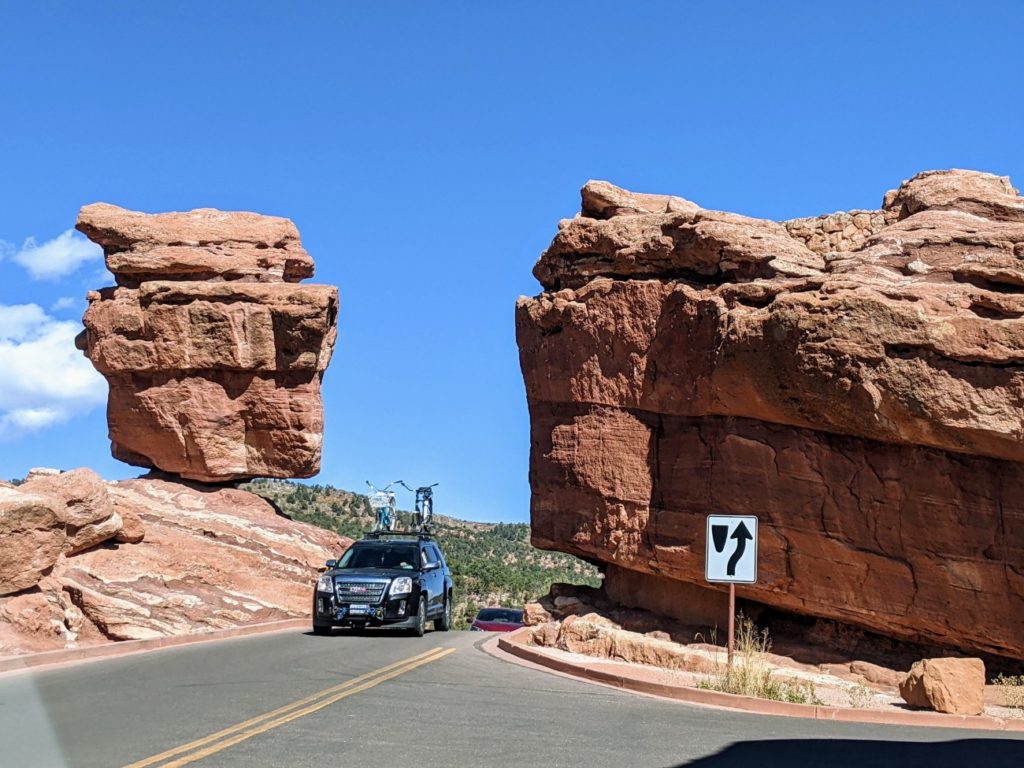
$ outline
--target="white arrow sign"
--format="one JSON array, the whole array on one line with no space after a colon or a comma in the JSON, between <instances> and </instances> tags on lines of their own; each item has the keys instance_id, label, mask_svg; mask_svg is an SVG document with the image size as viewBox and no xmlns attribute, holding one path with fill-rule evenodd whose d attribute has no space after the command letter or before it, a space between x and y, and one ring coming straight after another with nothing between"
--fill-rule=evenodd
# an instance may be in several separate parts
<instances>
[{"instance_id":1,"label":"white arrow sign","mask_svg":"<svg viewBox=\"0 0 1024 768\"><path fill-rule=\"evenodd\" d=\"M755 583L757 579L757 559L758 519L753 516L736 516L708 515L707 521L706 566L706 580L710 582L729 583Z\"/></svg>"}]
</instances>

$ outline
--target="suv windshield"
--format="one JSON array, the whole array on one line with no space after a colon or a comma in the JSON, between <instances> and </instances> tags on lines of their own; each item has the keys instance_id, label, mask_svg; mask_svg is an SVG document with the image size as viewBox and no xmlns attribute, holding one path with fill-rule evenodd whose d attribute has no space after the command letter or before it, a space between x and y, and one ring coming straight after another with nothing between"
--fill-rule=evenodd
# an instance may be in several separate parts
<instances>
[{"instance_id":1,"label":"suv windshield","mask_svg":"<svg viewBox=\"0 0 1024 768\"><path fill-rule=\"evenodd\" d=\"M508 609L484 609L479 612L476 620L490 622L512 622L517 623L522 621L523 611Z\"/></svg>"},{"instance_id":2,"label":"suv windshield","mask_svg":"<svg viewBox=\"0 0 1024 768\"><path fill-rule=\"evenodd\" d=\"M336 567L340 569L373 568L385 568L415 570L419 562L419 551L417 547L405 545L401 546L376 545L372 546L353 547L344 554Z\"/></svg>"}]
</instances>

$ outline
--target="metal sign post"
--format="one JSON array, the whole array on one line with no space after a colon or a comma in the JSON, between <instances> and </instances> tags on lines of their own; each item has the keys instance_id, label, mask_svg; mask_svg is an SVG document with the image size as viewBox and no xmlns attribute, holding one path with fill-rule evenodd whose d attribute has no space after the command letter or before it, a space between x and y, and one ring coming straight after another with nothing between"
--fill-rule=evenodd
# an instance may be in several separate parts
<instances>
[{"instance_id":1,"label":"metal sign post","mask_svg":"<svg viewBox=\"0 0 1024 768\"><path fill-rule=\"evenodd\" d=\"M708 515L707 521L705 577L709 583L729 583L728 636L727 644L728 664L732 666L735 646L735 583L757 583L757 564L758 520L753 516L734 516Z\"/></svg>"},{"instance_id":2,"label":"metal sign post","mask_svg":"<svg viewBox=\"0 0 1024 768\"><path fill-rule=\"evenodd\" d=\"M733 662L735 639L735 584L730 582L729 587L728 631L727 652L727 661L730 668Z\"/></svg>"}]
</instances>

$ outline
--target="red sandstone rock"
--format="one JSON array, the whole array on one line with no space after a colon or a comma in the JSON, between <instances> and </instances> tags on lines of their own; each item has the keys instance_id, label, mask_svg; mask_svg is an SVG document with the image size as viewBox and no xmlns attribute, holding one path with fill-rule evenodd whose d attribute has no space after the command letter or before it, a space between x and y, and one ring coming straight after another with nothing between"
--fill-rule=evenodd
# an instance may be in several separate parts
<instances>
[{"instance_id":1,"label":"red sandstone rock","mask_svg":"<svg viewBox=\"0 0 1024 768\"><path fill-rule=\"evenodd\" d=\"M594 219L606 219L625 214L695 212L701 210L700 206L690 201L675 196L632 193L604 181L590 181L581 189L582 203L582 215Z\"/></svg>"},{"instance_id":2,"label":"red sandstone rock","mask_svg":"<svg viewBox=\"0 0 1024 768\"><path fill-rule=\"evenodd\" d=\"M906 678L899 686L901 697L912 706L931 709L940 712L964 715L981 715L984 711L985 670L982 660L974 658L938 658L923 660L915 663Z\"/></svg>"},{"instance_id":3,"label":"red sandstone rock","mask_svg":"<svg viewBox=\"0 0 1024 768\"><path fill-rule=\"evenodd\" d=\"M517 306L517 334L532 423L531 464L533 542L610 564L607 591L653 601L640 604L699 624L713 612L703 576L705 516L709 513L758 514L761 526L759 584L737 590L747 600L866 627L883 634L1024 658L1024 527L1014 523L1024 515L1024 279L1024 204L1005 178L959 171L921 174L887 195L883 209L777 223L709 211L651 212L640 205L610 207L566 221L534 270L546 292Z\"/></svg>"},{"instance_id":4,"label":"red sandstone rock","mask_svg":"<svg viewBox=\"0 0 1024 768\"><path fill-rule=\"evenodd\" d=\"M338 296L335 286L297 285L293 282L312 274L312 262L301 246L296 229L289 220L248 213L226 213L207 209L186 213L147 215L102 204L83 207L77 227L104 247L108 265L121 286L91 293L78 345L109 382L108 417L113 456L134 465L157 468L190 479L215 482L253 477L309 477L319 470L324 425L320 386L335 343Z\"/></svg>"},{"instance_id":5,"label":"red sandstone rock","mask_svg":"<svg viewBox=\"0 0 1024 768\"><path fill-rule=\"evenodd\" d=\"M0 604L0 621L7 623L19 633L40 639L45 645L47 640L63 641L66 630L63 620L63 614L50 598L44 594L36 592L14 596Z\"/></svg>"},{"instance_id":6,"label":"red sandstone rock","mask_svg":"<svg viewBox=\"0 0 1024 768\"><path fill-rule=\"evenodd\" d=\"M527 626L532 626L547 623L553 619L551 615L538 601L525 604L524 608L523 623Z\"/></svg>"},{"instance_id":7,"label":"red sandstone rock","mask_svg":"<svg viewBox=\"0 0 1024 768\"><path fill-rule=\"evenodd\" d=\"M947 171L936 171L924 172L905 182L898 189L887 193L884 203L885 208L897 211L900 218L905 218L924 210L948 210L961 211L995 221L1024 222L1024 203L1008 178L968 170L954 169Z\"/></svg>"},{"instance_id":8,"label":"red sandstone rock","mask_svg":"<svg viewBox=\"0 0 1024 768\"><path fill-rule=\"evenodd\" d=\"M560 623L552 621L549 621L544 623L533 625L530 636L533 644L546 647L556 647Z\"/></svg>"},{"instance_id":9,"label":"red sandstone rock","mask_svg":"<svg viewBox=\"0 0 1024 768\"><path fill-rule=\"evenodd\" d=\"M0 598L0 655L101 642L185 634L308 615L313 585L326 559L337 557L350 540L314 526L290 520L276 513L270 504L254 494L230 488L217 489L147 478L108 485L111 507L127 517L136 516L145 527L145 539L140 543L94 548L70 556L47 558L53 573L35 581L40 592ZM33 535L0 535L0 549L20 539L37 540ZM25 499L37 499L44 510L46 498L20 494ZM0 572L8 561L0 557Z\"/></svg>"},{"instance_id":10,"label":"red sandstone rock","mask_svg":"<svg viewBox=\"0 0 1024 768\"><path fill-rule=\"evenodd\" d=\"M103 203L84 206L81 210L76 228L104 248L108 269L119 279L119 285L134 285L151 279L183 279L202 280L210 277L294 282L313 276L313 261L302 247L297 229L289 219L244 212L225 212L213 209L200 209L182 213L146 214Z\"/></svg>"},{"instance_id":11,"label":"red sandstone rock","mask_svg":"<svg viewBox=\"0 0 1024 768\"><path fill-rule=\"evenodd\" d=\"M532 638L536 645L552 645L560 650L602 658L616 659L628 662L692 672L709 672L714 669L715 663L709 654L693 650L664 638L648 636L625 630L606 617L591 613L582 616L572 615L562 620L555 635L550 624L541 625L533 630Z\"/></svg>"},{"instance_id":12,"label":"red sandstone rock","mask_svg":"<svg viewBox=\"0 0 1024 768\"><path fill-rule=\"evenodd\" d=\"M115 498L112 503L122 521L122 527L115 538L119 543L139 543L145 539L145 526L138 512L132 507L127 505Z\"/></svg>"},{"instance_id":13,"label":"red sandstone rock","mask_svg":"<svg viewBox=\"0 0 1024 768\"><path fill-rule=\"evenodd\" d=\"M118 535L123 525L121 518L110 502L106 483L92 470L83 468L52 475L37 475L29 479L20 487L20 491L51 497L59 517L66 527L66 537L63 547L64 553L68 555L83 551Z\"/></svg>"},{"instance_id":14,"label":"red sandstone rock","mask_svg":"<svg viewBox=\"0 0 1024 768\"><path fill-rule=\"evenodd\" d=\"M5 486L0 488L0 596L14 593L35 586L44 575L54 567L65 543L65 526L58 513L54 500L47 496L32 494Z\"/></svg>"},{"instance_id":15,"label":"red sandstone rock","mask_svg":"<svg viewBox=\"0 0 1024 768\"><path fill-rule=\"evenodd\" d=\"M891 688L897 688L904 681L905 676L895 671L879 665L863 661L853 661L848 665L851 673L860 677L870 683Z\"/></svg>"}]
</instances>

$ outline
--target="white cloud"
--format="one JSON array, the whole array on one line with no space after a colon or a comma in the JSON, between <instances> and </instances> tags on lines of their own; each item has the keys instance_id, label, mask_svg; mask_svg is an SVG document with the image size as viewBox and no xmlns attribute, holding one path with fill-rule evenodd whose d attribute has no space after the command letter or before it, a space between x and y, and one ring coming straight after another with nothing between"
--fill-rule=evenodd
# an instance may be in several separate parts
<instances>
[{"instance_id":1,"label":"white cloud","mask_svg":"<svg viewBox=\"0 0 1024 768\"><path fill-rule=\"evenodd\" d=\"M53 408L22 408L4 414L0 423L0 429L6 429L31 431L59 422L63 420L61 412Z\"/></svg>"},{"instance_id":2,"label":"white cloud","mask_svg":"<svg viewBox=\"0 0 1024 768\"><path fill-rule=\"evenodd\" d=\"M57 312L72 309L76 309L84 305L84 300L73 297L61 297L54 302L50 308L50 312Z\"/></svg>"},{"instance_id":3,"label":"white cloud","mask_svg":"<svg viewBox=\"0 0 1024 768\"><path fill-rule=\"evenodd\" d=\"M41 326L45 325L48 318L43 309L35 304L25 304L21 305L0 305L0 342L21 342L37 334Z\"/></svg>"},{"instance_id":4,"label":"white cloud","mask_svg":"<svg viewBox=\"0 0 1024 768\"><path fill-rule=\"evenodd\" d=\"M56 279L71 274L82 264L102 257L102 249L96 244L79 235L74 230L69 229L52 239L38 245L33 237L27 238L18 252L14 254L13 260L28 270L32 279Z\"/></svg>"},{"instance_id":5,"label":"white cloud","mask_svg":"<svg viewBox=\"0 0 1024 768\"><path fill-rule=\"evenodd\" d=\"M77 322L56 320L45 313L37 304L0 305L0 393L0 437L10 438L67 421L76 415L83 414L103 404L106 399L106 382L93 368L91 364L74 345L74 338L82 328Z\"/></svg>"}]
</instances>

